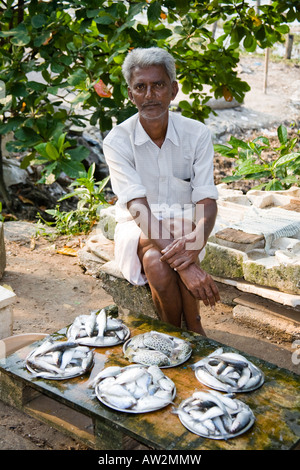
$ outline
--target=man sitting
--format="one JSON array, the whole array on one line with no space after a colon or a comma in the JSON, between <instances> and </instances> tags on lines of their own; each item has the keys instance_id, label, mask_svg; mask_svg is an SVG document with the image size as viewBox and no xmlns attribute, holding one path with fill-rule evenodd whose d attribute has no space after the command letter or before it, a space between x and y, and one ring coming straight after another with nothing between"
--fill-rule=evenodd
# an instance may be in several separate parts
<instances>
[{"instance_id":1,"label":"man sitting","mask_svg":"<svg viewBox=\"0 0 300 470\"><path fill-rule=\"evenodd\" d=\"M218 195L213 178L213 147L210 132L204 124L169 111L170 102L177 96L178 88L173 57L164 49L152 47L146 49L138 48L129 52L123 64L122 70L128 86L128 96L139 112L113 128L104 140L103 150L110 171L112 188L118 199L117 225L115 235L115 258L124 277L131 283L137 285L149 284L153 300L161 320L180 327L183 314L188 329L205 335L201 322L199 304L201 300L212 307L220 300L218 290L211 276L199 267L204 255L204 248L215 222L217 211L216 199Z\"/></svg>"}]
</instances>

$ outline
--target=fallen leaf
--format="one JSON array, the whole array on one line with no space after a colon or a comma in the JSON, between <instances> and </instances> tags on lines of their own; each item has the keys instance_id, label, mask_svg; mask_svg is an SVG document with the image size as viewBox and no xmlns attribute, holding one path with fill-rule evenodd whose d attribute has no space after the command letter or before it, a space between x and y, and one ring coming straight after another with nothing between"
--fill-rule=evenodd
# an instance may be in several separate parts
<instances>
[{"instance_id":1,"label":"fallen leaf","mask_svg":"<svg viewBox=\"0 0 300 470\"><path fill-rule=\"evenodd\" d=\"M77 251L71 248L65 246L61 249L57 250L57 253L60 254L70 256L75 256L73 257L77 256Z\"/></svg>"},{"instance_id":2,"label":"fallen leaf","mask_svg":"<svg viewBox=\"0 0 300 470\"><path fill-rule=\"evenodd\" d=\"M26 204L26 203L29 204L34 205L34 202L27 198L21 195L18 195L18 197L22 202Z\"/></svg>"}]
</instances>

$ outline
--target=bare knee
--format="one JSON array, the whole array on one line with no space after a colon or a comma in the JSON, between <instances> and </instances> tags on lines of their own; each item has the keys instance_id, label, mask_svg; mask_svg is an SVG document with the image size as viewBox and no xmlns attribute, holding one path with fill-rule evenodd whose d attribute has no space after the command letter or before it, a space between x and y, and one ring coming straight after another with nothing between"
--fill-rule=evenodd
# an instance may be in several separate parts
<instances>
[{"instance_id":1,"label":"bare knee","mask_svg":"<svg viewBox=\"0 0 300 470\"><path fill-rule=\"evenodd\" d=\"M145 274L149 282L154 286L157 291L163 291L170 288L171 284L172 286L175 281L177 284L177 273L172 270L168 264L160 261L161 253L157 250L153 249L149 249L143 256L143 266Z\"/></svg>"}]
</instances>

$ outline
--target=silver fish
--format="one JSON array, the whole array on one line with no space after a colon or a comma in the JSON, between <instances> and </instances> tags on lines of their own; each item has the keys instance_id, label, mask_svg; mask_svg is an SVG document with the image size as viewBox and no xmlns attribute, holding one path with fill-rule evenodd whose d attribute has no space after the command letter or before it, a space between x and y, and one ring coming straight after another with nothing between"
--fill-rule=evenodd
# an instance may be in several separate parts
<instances>
[{"instance_id":1,"label":"silver fish","mask_svg":"<svg viewBox=\"0 0 300 470\"><path fill-rule=\"evenodd\" d=\"M111 375L113 370L112 366L106 374L104 370L99 373L93 383L95 387L96 396L107 404L120 410L125 410L128 412L134 412L138 413L160 408L171 403L173 395L175 392L175 386L173 382L165 376L161 376L157 372L156 376L159 377L159 382L165 377L173 387L168 389L160 387L158 384L153 382L153 378L155 374L155 370L152 366L152 374L148 372L148 367L137 365L132 365L120 370L116 369L115 375Z\"/></svg>"},{"instance_id":2,"label":"silver fish","mask_svg":"<svg viewBox=\"0 0 300 470\"><path fill-rule=\"evenodd\" d=\"M93 351L88 348L86 348L79 346L73 341L59 341L55 342L47 342L46 346L42 345L32 352L26 359L27 368L37 377L59 379L63 379L72 376L80 375L84 373L92 366L93 360Z\"/></svg>"},{"instance_id":3,"label":"silver fish","mask_svg":"<svg viewBox=\"0 0 300 470\"><path fill-rule=\"evenodd\" d=\"M239 434L248 428L254 421L254 416L250 408L242 402L215 391L197 391L188 399L184 400L175 412L179 417L182 422L190 431L203 436L215 439L227 439Z\"/></svg>"},{"instance_id":4,"label":"silver fish","mask_svg":"<svg viewBox=\"0 0 300 470\"><path fill-rule=\"evenodd\" d=\"M104 309L101 309L96 318L97 330L97 336L104 336L105 330L106 330L107 320L106 313Z\"/></svg>"}]
</instances>

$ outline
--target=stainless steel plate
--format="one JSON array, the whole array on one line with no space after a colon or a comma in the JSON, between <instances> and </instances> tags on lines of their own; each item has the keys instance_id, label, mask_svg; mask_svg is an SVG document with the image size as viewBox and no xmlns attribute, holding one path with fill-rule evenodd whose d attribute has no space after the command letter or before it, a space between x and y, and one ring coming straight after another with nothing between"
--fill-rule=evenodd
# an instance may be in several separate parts
<instances>
[{"instance_id":1,"label":"stainless steel plate","mask_svg":"<svg viewBox=\"0 0 300 470\"><path fill-rule=\"evenodd\" d=\"M120 339L116 337L114 339L113 336L104 335L104 338L108 338L112 338L112 343L108 340L107 339L107 344L105 344L105 339L101 344L101 337L94 336L88 337L88 335L81 337L77 338L75 341L80 345L100 348L103 347L107 348L108 347L112 347L123 343L128 340L130 336L130 332L129 328L125 325L124 326L123 324L122 329L124 333L124 339ZM72 338L72 326L71 324L67 331L67 336L69 339Z\"/></svg>"},{"instance_id":2,"label":"stainless steel plate","mask_svg":"<svg viewBox=\"0 0 300 470\"><path fill-rule=\"evenodd\" d=\"M262 371L257 367L251 363L251 365L260 376L259 380L254 386L250 387L244 387L240 388L238 387L228 386L219 380L215 381L216 377L214 377L214 385L209 380L205 380L200 374L201 367L195 368L195 375L198 381L204 385L212 389L225 392L241 393L246 392L250 392L262 386L264 382L264 375ZM204 372L208 373L207 370Z\"/></svg>"},{"instance_id":3,"label":"stainless steel plate","mask_svg":"<svg viewBox=\"0 0 300 470\"><path fill-rule=\"evenodd\" d=\"M47 373L45 377L41 376L36 378L43 378L47 380L66 380L77 377L83 375L89 371L90 370L91 370L94 364L94 360L92 360L90 364L85 368L80 367L82 368L78 372L78 366L74 365L74 367L68 367L67 372L66 374L62 375L55 373L51 374L51 372L44 371L40 369L34 368L35 367L31 364L29 362L32 357L35 353L35 349L27 356L26 361L26 367L30 373L31 372L34 376L35 375L40 373L43 374L43 372ZM73 372L76 370L77 368L77 372ZM93 354L92 351L89 353Z\"/></svg>"},{"instance_id":4,"label":"stainless steel plate","mask_svg":"<svg viewBox=\"0 0 300 470\"><path fill-rule=\"evenodd\" d=\"M250 419L246 426L237 432L232 433L228 432L221 434L212 433L208 435L200 432L200 431L195 429L191 423L186 420L184 414L178 414L180 420L183 425L191 432L205 438L212 439L221 440L225 440L233 438L238 436L244 433L250 429L253 425L255 421L255 417L251 409L244 403L239 400L235 399L234 400L241 408L241 410L247 410L251 415ZM194 400L194 397L190 397L185 400L179 405L178 409L181 410L190 402ZM209 395L209 392L206 393Z\"/></svg>"},{"instance_id":5,"label":"stainless steel plate","mask_svg":"<svg viewBox=\"0 0 300 470\"><path fill-rule=\"evenodd\" d=\"M172 396L169 402L163 404L163 406L154 407L149 409L136 410L134 407L130 408L121 408L111 403L100 394L98 386L102 380L101 380L96 384L95 389L95 393L98 400L105 405L114 410L119 411L126 413L135 414L147 413L149 412L156 411L165 407L172 403L175 398L176 394L176 388L174 382L166 376L164 376L170 383L171 384L173 388L172 392ZM127 370L129 368L136 367L140 368L140 367L146 370L147 370L148 366L140 366L138 365L134 366L130 365L121 369L123 371Z\"/></svg>"},{"instance_id":6,"label":"stainless steel plate","mask_svg":"<svg viewBox=\"0 0 300 470\"><path fill-rule=\"evenodd\" d=\"M170 359L170 363L169 365L165 365L159 366L160 369L175 367L180 365L187 361L191 356L192 352L192 348L191 346L188 352L184 357L179 360L174 360ZM157 332L161 335L171 339L174 341L174 349L176 348L175 347L180 345L189 344L188 342L180 338L163 333ZM140 334L142 335L137 335L126 341L123 346L123 353L126 354L126 352L127 348L131 346L132 342L138 339L142 339L144 335L145 334ZM140 362L138 363L146 366L151 365L144 362ZM151 349L145 347L145 349Z\"/></svg>"}]
</instances>

